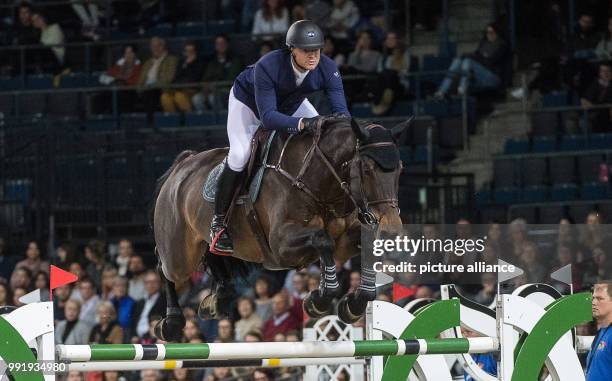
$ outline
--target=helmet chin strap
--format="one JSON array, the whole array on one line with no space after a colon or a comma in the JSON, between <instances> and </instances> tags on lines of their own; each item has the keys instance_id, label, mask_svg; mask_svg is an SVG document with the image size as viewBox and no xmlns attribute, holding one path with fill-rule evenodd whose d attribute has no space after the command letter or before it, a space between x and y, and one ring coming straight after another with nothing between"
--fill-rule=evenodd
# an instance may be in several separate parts
<instances>
[{"instance_id":1,"label":"helmet chin strap","mask_svg":"<svg viewBox=\"0 0 612 381\"><path fill-rule=\"evenodd\" d=\"M293 52L293 48L292 47L291 53L292 59L294 63L296 66L304 71L307 71L310 70L304 67L298 63Z\"/></svg>"}]
</instances>

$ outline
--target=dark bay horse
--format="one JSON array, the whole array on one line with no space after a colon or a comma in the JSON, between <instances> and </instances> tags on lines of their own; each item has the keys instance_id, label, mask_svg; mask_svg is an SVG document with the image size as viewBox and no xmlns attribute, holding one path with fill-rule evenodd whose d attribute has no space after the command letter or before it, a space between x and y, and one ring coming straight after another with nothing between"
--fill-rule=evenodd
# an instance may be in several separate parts
<instances>
[{"instance_id":1,"label":"dark bay horse","mask_svg":"<svg viewBox=\"0 0 612 381\"><path fill-rule=\"evenodd\" d=\"M172 166L158 181L153 223L159 267L167 298L167 316L158 323L156 334L164 340L174 341L180 338L185 321L178 303L175 287L185 284L202 261L217 283L215 291L200 303L199 314L202 318L218 318L229 303L232 278L245 261L259 263L269 269L298 269L320 260L322 274L319 290L310 294L304 301L304 308L310 316L321 317L331 312L333 298L340 296L334 258L344 261L359 254L360 228L364 223L384 230L401 224L398 203L398 188L401 165L395 139L408 123L403 123L390 130L374 123L362 123L346 118L330 118L322 120L315 132L293 136L278 134L271 147L266 171L259 196L254 206L270 250L263 250L247 221L243 206L234 206L230 226L235 248L232 258L213 255L208 251L209 229L213 205L202 198L202 188L210 171L226 157L228 149L215 149L203 152L183 151ZM343 320L354 323L364 312L367 301L375 298L374 275L371 270L366 274L362 271L362 285L357 291L345 296L338 305L338 313Z\"/></svg>"}]
</instances>

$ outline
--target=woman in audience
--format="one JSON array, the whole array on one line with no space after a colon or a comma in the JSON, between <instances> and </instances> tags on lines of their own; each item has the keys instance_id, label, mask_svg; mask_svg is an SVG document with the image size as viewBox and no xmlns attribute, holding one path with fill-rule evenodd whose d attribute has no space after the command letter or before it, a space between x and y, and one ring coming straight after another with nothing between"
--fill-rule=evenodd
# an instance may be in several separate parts
<instances>
[{"instance_id":1,"label":"woman in audience","mask_svg":"<svg viewBox=\"0 0 612 381\"><path fill-rule=\"evenodd\" d=\"M64 311L65 319L61 321L56 325L55 332L55 343L58 344L76 345L83 344L87 344L90 336L91 329L92 327L88 324L80 321L79 318L81 303L76 300L71 299L66 302Z\"/></svg>"},{"instance_id":2,"label":"woman in audience","mask_svg":"<svg viewBox=\"0 0 612 381\"><path fill-rule=\"evenodd\" d=\"M186 321L184 332L184 338L187 343L191 342L194 340L198 340L203 341L204 337L200 330L198 323L195 319L190 319Z\"/></svg>"},{"instance_id":3,"label":"woman in audience","mask_svg":"<svg viewBox=\"0 0 612 381\"><path fill-rule=\"evenodd\" d=\"M477 90L486 90L499 88L502 83L502 78L504 67L506 63L507 49L505 41L501 38L498 27L492 23L486 26L484 38L482 38L476 51L471 55L460 58L455 58L452 63L445 78L436 92L434 97L441 100L447 96L455 80L459 80L457 91L461 96L468 93L468 87Z\"/></svg>"},{"instance_id":4,"label":"woman in audience","mask_svg":"<svg viewBox=\"0 0 612 381\"><path fill-rule=\"evenodd\" d=\"M108 264L104 266L102 273L101 282L101 290L100 295L102 300L107 301L112 297L114 281L117 277L117 269L113 266Z\"/></svg>"},{"instance_id":5,"label":"woman in audience","mask_svg":"<svg viewBox=\"0 0 612 381\"><path fill-rule=\"evenodd\" d=\"M256 330L261 330L263 326L263 322L259 316L255 313L256 305L252 299L247 297L238 298L237 307L240 318L235 324L235 341L245 341L245 336L249 331Z\"/></svg>"},{"instance_id":6,"label":"woman in audience","mask_svg":"<svg viewBox=\"0 0 612 381\"><path fill-rule=\"evenodd\" d=\"M11 289L14 291L18 288L22 288L26 290L30 289L32 278L32 273L28 268L24 267L16 267L11 276L10 282L9 284Z\"/></svg>"},{"instance_id":7,"label":"woman in audience","mask_svg":"<svg viewBox=\"0 0 612 381\"><path fill-rule=\"evenodd\" d=\"M396 32L391 31L387 33L384 43L382 57L379 63L378 72L375 89L374 100L375 105L373 106L372 111L375 115L382 115L388 112L394 101L408 91L410 86L409 77L407 76L410 69L411 59L408 51Z\"/></svg>"},{"instance_id":8,"label":"woman in audience","mask_svg":"<svg viewBox=\"0 0 612 381\"><path fill-rule=\"evenodd\" d=\"M252 35L277 34L285 34L289 27L289 13L282 0L264 0L262 8L256 11L252 31ZM275 39L271 36L262 38L269 40Z\"/></svg>"},{"instance_id":9,"label":"woman in audience","mask_svg":"<svg viewBox=\"0 0 612 381\"><path fill-rule=\"evenodd\" d=\"M129 44L124 46L122 56L104 73L99 78L99 82L104 85L131 86L137 86L142 68L142 62L138 59L137 54L136 45ZM117 90L117 96L118 112L128 112L133 111L133 105L136 98L136 94L135 90ZM112 94L109 90L96 95L95 100L92 104L96 113L112 113Z\"/></svg>"},{"instance_id":10,"label":"woman in audience","mask_svg":"<svg viewBox=\"0 0 612 381\"><path fill-rule=\"evenodd\" d=\"M117 322L117 313L111 302L103 302L98 305L97 312L97 320L99 323L94 326L91 332L89 339L90 343L105 344L122 344L124 339L123 331Z\"/></svg>"},{"instance_id":11,"label":"woman in audience","mask_svg":"<svg viewBox=\"0 0 612 381\"><path fill-rule=\"evenodd\" d=\"M34 289L40 289L40 297L42 301L48 301L50 296L49 289L49 274L44 271L39 271L36 275L34 279Z\"/></svg>"},{"instance_id":12,"label":"woman in audience","mask_svg":"<svg viewBox=\"0 0 612 381\"><path fill-rule=\"evenodd\" d=\"M0 307L4 307L7 306L12 305L12 296L9 288L7 284L5 283L0 282Z\"/></svg>"},{"instance_id":13,"label":"woman in audience","mask_svg":"<svg viewBox=\"0 0 612 381\"><path fill-rule=\"evenodd\" d=\"M35 12L32 16L32 25L41 31L40 38L40 43L48 48L38 49L34 58L39 71L47 72L54 74L58 74L64 70L65 62L66 49L63 45L65 42L65 37L62 29L58 23L50 24L44 14Z\"/></svg>"},{"instance_id":14,"label":"woman in audience","mask_svg":"<svg viewBox=\"0 0 612 381\"><path fill-rule=\"evenodd\" d=\"M38 243L35 241L30 241L27 245L25 254L26 258L16 264L15 268L23 267L27 268L32 274L36 274L40 271L49 272L49 263L41 259L41 252Z\"/></svg>"},{"instance_id":15,"label":"woman in audience","mask_svg":"<svg viewBox=\"0 0 612 381\"><path fill-rule=\"evenodd\" d=\"M255 295L256 313L263 322L267 321L272 315L272 298L269 279L265 276L260 276L255 283Z\"/></svg>"}]
</instances>

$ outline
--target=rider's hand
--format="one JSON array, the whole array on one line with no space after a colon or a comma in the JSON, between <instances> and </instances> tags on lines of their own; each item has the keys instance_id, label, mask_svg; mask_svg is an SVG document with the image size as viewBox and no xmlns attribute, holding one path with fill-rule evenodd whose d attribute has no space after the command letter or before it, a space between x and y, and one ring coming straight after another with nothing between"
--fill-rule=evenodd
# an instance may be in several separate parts
<instances>
[{"instance_id":1,"label":"rider's hand","mask_svg":"<svg viewBox=\"0 0 612 381\"><path fill-rule=\"evenodd\" d=\"M314 116L316 117L308 118L302 118L301 123L301 131L304 132L312 132L316 131L317 127L317 125L320 121L320 120L325 118L322 116Z\"/></svg>"}]
</instances>

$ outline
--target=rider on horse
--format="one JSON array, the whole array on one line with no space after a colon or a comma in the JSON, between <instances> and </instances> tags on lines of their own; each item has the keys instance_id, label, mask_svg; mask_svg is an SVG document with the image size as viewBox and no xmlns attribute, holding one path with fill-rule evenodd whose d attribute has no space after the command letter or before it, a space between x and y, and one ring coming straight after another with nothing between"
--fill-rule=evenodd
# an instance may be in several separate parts
<instances>
[{"instance_id":1,"label":"rider on horse","mask_svg":"<svg viewBox=\"0 0 612 381\"><path fill-rule=\"evenodd\" d=\"M229 95L227 128L230 146L229 153L219 180L215 200L215 208L210 230L211 240L210 251L216 253L228 254L233 252L233 243L226 226L226 216L242 174L249 161L251 140L260 126L267 129L284 130L291 134L314 130L321 118L316 110L306 97L314 92L323 90L328 98L333 113L350 116L346 103L342 82L336 62L321 53L324 43L323 31L314 22L307 20L300 20L291 25L286 36L287 49L274 50L261 57L258 62L246 68L236 79Z\"/></svg>"}]
</instances>

